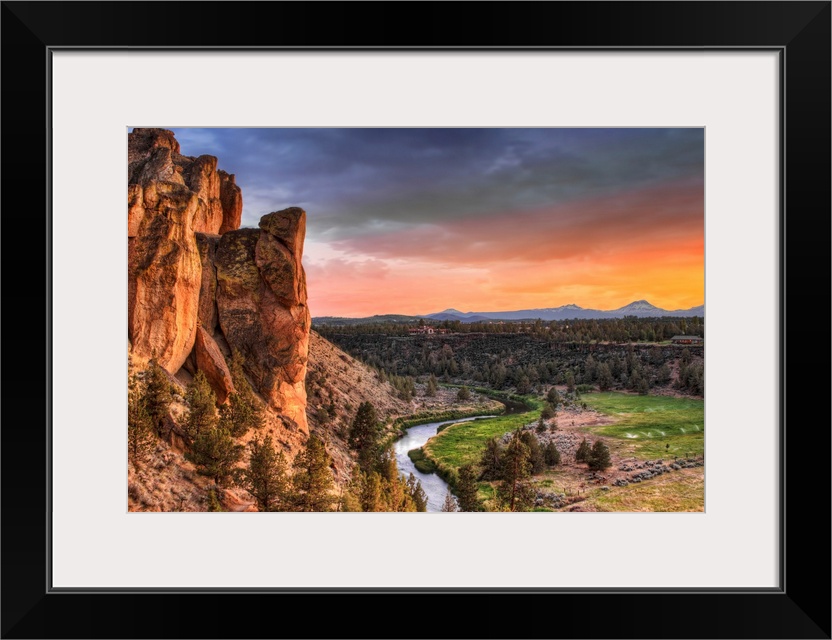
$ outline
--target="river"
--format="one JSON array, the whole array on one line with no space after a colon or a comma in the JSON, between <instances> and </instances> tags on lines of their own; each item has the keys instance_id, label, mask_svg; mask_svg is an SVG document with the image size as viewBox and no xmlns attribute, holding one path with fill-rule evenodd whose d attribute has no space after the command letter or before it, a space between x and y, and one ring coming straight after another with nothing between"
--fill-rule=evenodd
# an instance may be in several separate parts
<instances>
[{"instance_id":1,"label":"river","mask_svg":"<svg viewBox=\"0 0 832 640\"><path fill-rule=\"evenodd\" d=\"M409 428L404 436L395 442L395 452L399 469L407 478L411 472L420 482L428 498L427 512L441 512L448 489L447 483L437 474L424 474L417 469L406 453L413 449L422 447L432 436L436 435L438 428L443 425L487 418L497 416L479 416L475 417L465 418L420 424ZM506 411L501 415L506 415L525 412L530 410L524 405L510 401L502 401L506 406Z\"/></svg>"},{"instance_id":2,"label":"river","mask_svg":"<svg viewBox=\"0 0 832 640\"><path fill-rule=\"evenodd\" d=\"M447 420L416 425L407 429L405 436L395 442L395 452L399 469L407 478L411 472L420 482L428 498L427 512L441 512L448 488L447 484L438 474L424 474L417 469L406 453L413 449L422 447L432 436L436 435L438 428L443 425L455 423L471 421L478 418L462 418L454 420Z\"/></svg>"}]
</instances>

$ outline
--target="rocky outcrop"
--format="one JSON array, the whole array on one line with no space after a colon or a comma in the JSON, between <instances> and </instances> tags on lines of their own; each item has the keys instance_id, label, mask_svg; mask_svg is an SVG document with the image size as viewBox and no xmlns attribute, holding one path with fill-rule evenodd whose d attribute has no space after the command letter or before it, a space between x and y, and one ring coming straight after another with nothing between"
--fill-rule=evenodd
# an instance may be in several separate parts
<instances>
[{"instance_id":1,"label":"rocky outcrop","mask_svg":"<svg viewBox=\"0 0 832 640\"><path fill-rule=\"evenodd\" d=\"M217 279L215 261L217 249L221 236L198 233L195 236L202 269L199 298L198 318L199 324L212 334L218 325L218 319L216 299Z\"/></svg>"},{"instance_id":2,"label":"rocky outcrop","mask_svg":"<svg viewBox=\"0 0 832 640\"><path fill-rule=\"evenodd\" d=\"M302 209L293 208L265 215L260 222L260 229L243 229L222 235L216 255L217 279L217 305L220 328L230 347L240 351L246 361L246 369L256 388L272 408L282 416L291 428L307 433L305 378L309 343L310 317L307 302L305 275L300 261L305 231L305 213Z\"/></svg>"},{"instance_id":3,"label":"rocky outcrop","mask_svg":"<svg viewBox=\"0 0 832 640\"><path fill-rule=\"evenodd\" d=\"M238 229L241 223L242 210L243 206L242 195L240 188L236 184L235 175L227 173L223 171L219 171L220 179L220 190L219 194L223 215L222 222L219 230L219 234L223 234L228 231Z\"/></svg>"},{"instance_id":4,"label":"rocky outcrop","mask_svg":"<svg viewBox=\"0 0 832 640\"><path fill-rule=\"evenodd\" d=\"M305 212L295 207L263 216L259 229L239 229L242 211L242 195L233 175L217 169L217 158L206 155L197 157L183 156L172 132L162 129L135 129L128 137L128 335L130 355L137 364L155 355L160 365L170 373L204 371L221 404L234 389L228 365L233 349L244 356L246 373L270 410L266 422L284 430L283 443L291 449L302 440L287 433L307 434L305 377L307 364L310 325L305 276L301 262L305 233Z\"/></svg>"},{"instance_id":5,"label":"rocky outcrop","mask_svg":"<svg viewBox=\"0 0 832 640\"><path fill-rule=\"evenodd\" d=\"M139 212L134 219L136 235L128 239L128 336L133 356L146 360L156 354L159 364L171 373L181 367L194 344L202 270L192 227L192 221L197 209L197 199L184 185L168 182L151 183L144 191L144 203L133 208Z\"/></svg>"},{"instance_id":6,"label":"rocky outcrop","mask_svg":"<svg viewBox=\"0 0 832 640\"><path fill-rule=\"evenodd\" d=\"M224 356L216 342L202 326L197 328L194 350L196 369L204 372L217 397L217 402L222 405L226 400L229 394L235 391L230 372Z\"/></svg>"}]
</instances>

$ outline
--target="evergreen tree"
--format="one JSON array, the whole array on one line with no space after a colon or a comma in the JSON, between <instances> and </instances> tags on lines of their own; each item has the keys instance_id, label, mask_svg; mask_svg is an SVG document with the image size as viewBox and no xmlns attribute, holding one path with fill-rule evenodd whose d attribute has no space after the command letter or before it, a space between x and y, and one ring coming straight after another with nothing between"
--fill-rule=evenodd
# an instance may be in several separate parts
<instances>
[{"instance_id":1,"label":"evergreen tree","mask_svg":"<svg viewBox=\"0 0 832 640\"><path fill-rule=\"evenodd\" d=\"M156 360L154 351L154 357L149 361L148 366L144 373L145 387L143 397L143 403L150 418L159 436L163 436L165 421L168 415L170 405L172 401L171 385L165 372Z\"/></svg>"},{"instance_id":2,"label":"evergreen tree","mask_svg":"<svg viewBox=\"0 0 832 640\"><path fill-rule=\"evenodd\" d=\"M334 499L332 495L334 483L330 467L333 462L327 451L324 442L316 434L311 434L307 440L306 447L295 459L292 481L293 505L296 511L315 512L332 511Z\"/></svg>"},{"instance_id":3,"label":"evergreen tree","mask_svg":"<svg viewBox=\"0 0 832 640\"><path fill-rule=\"evenodd\" d=\"M580 444L576 452L575 457L576 462L588 461L589 456L590 452L590 446L585 437Z\"/></svg>"},{"instance_id":4,"label":"evergreen tree","mask_svg":"<svg viewBox=\"0 0 832 640\"><path fill-rule=\"evenodd\" d=\"M216 489L212 488L208 491L207 502L207 512L222 512L223 510L222 506L218 497Z\"/></svg>"},{"instance_id":5,"label":"evergreen tree","mask_svg":"<svg viewBox=\"0 0 832 640\"><path fill-rule=\"evenodd\" d=\"M501 477L502 461L502 451L496 436L487 441L481 457L480 464L482 468L480 479L487 481L497 480Z\"/></svg>"},{"instance_id":6,"label":"evergreen tree","mask_svg":"<svg viewBox=\"0 0 832 640\"><path fill-rule=\"evenodd\" d=\"M128 392L128 459L138 469L146 462L155 447L156 441L154 430L154 424L147 409L145 402L145 394L141 393L140 383L137 377L133 376L130 382Z\"/></svg>"},{"instance_id":7,"label":"evergreen tree","mask_svg":"<svg viewBox=\"0 0 832 640\"><path fill-rule=\"evenodd\" d=\"M460 511L468 512L481 511L481 506L478 497L478 488L476 480L476 475L471 464L463 465L459 470L456 488L456 492Z\"/></svg>"},{"instance_id":8,"label":"evergreen tree","mask_svg":"<svg viewBox=\"0 0 832 640\"><path fill-rule=\"evenodd\" d=\"M545 463L549 466L553 466L557 465L561 463L561 455L554 442L549 442L544 451L544 457Z\"/></svg>"},{"instance_id":9,"label":"evergreen tree","mask_svg":"<svg viewBox=\"0 0 832 640\"><path fill-rule=\"evenodd\" d=\"M189 438L193 441L205 432L212 430L217 424L218 419L216 405L216 397L204 373L200 369L187 387L186 398L188 405L188 413L186 423L186 432Z\"/></svg>"},{"instance_id":10,"label":"evergreen tree","mask_svg":"<svg viewBox=\"0 0 832 640\"><path fill-rule=\"evenodd\" d=\"M544 406L543 410L541 412L541 418L547 420L555 417L556 413L552 405L547 402Z\"/></svg>"},{"instance_id":11,"label":"evergreen tree","mask_svg":"<svg viewBox=\"0 0 832 640\"><path fill-rule=\"evenodd\" d=\"M458 507L457 502L449 489L448 488L445 498L442 509L443 512L458 512Z\"/></svg>"},{"instance_id":12,"label":"evergreen tree","mask_svg":"<svg viewBox=\"0 0 832 640\"><path fill-rule=\"evenodd\" d=\"M380 512L385 511L385 506L383 494L382 479L380 475L375 471L371 471L364 476L361 485L361 497L360 502L362 511L367 512Z\"/></svg>"},{"instance_id":13,"label":"evergreen tree","mask_svg":"<svg viewBox=\"0 0 832 640\"><path fill-rule=\"evenodd\" d=\"M520 438L529 450L530 474L535 475L541 473L545 470L546 464L544 458L543 450L536 435L529 431L523 430L520 435Z\"/></svg>"},{"instance_id":14,"label":"evergreen tree","mask_svg":"<svg viewBox=\"0 0 832 640\"><path fill-rule=\"evenodd\" d=\"M470 391L468 387L463 385L457 392L457 400L462 401L466 401L470 399L471 395Z\"/></svg>"},{"instance_id":15,"label":"evergreen tree","mask_svg":"<svg viewBox=\"0 0 832 640\"><path fill-rule=\"evenodd\" d=\"M420 481L417 480L413 473L410 473L407 482L408 489L418 512L426 512L428 501L427 495L421 485Z\"/></svg>"},{"instance_id":16,"label":"evergreen tree","mask_svg":"<svg viewBox=\"0 0 832 640\"><path fill-rule=\"evenodd\" d=\"M369 402L362 402L351 425L348 440L349 447L358 452L358 462L362 469L367 471L377 466L382 452L378 449L382 433L382 426L377 416L374 406Z\"/></svg>"},{"instance_id":17,"label":"evergreen tree","mask_svg":"<svg viewBox=\"0 0 832 640\"><path fill-rule=\"evenodd\" d=\"M571 371L567 371L565 380L567 388L567 393L574 393L575 389L575 380L573 372Z\"/></svg>"},{"instance_id":18,"label":"evergreen tree","mask_svg":"<svg viewBox=\"0 0 832 640\"><path fill-rule=\"evenodd\" d=\"M559 393L555 387L551 387L547 394L547 400L552 407L556 407L561 401Z\"/></svg>"},{"instance_id":19,"label":"evergreen tree","mask_svg":"<svg viewBox=\"0 0 832 640\"><path fill-rule=\"evenodd\" d=\"M200 473L212 477L218 486L222 486L233 471L236 464L242 457L243 449L242 445L237 445L227 430L217 427L208 427L200 431L193 442L191 451L186 453L185 457L196 465Z\"/></svg>"},{"instance_id":20,"label":"evergreen tree","mask_svg":"<svg viewBox=\"0 0 832 640\"><path fill-rule=\"evenodd\" d=\"M275 450L271 436L267 436L262 439L256 438L249 443L250 453L248 465L242 473L241 486L255 499L259 511L279 511L284 507L288 489L287 464L283 453Z\"/></svg>"},{"instance_id":21,"label":"evergreen tree","mask_svg":"<svg viewBox=\"0 0 832 640\"><path fill-rule=\"evenodd\" d=\"M243 358L239 351L235 350L232 358L230 370L235 391L229 395L227 403L220 407L220 423L222 427L228 429L232 436L237 437L243 436L252 428L259 429L263 424L263 418L259 403L251 386L244 373L244 363Z\"/></svg>"},{"instance_id":22,"label":"evergreen tree","mask_svg":"<svg viewBox=\"0 0 832 640\"><path fill-rule=\"evenodd\" d=\"M513 435L503 454L502 474L502 481L498 489L498 494L509 511L522 511L531 506L532 496L527 481L531 471L530 454L528 446L524 443L521 437L521 432L518 428Z\"/></svg>"},{"instance_id":23,"label":"evergreen tree","mask_svg":"<svg viewBox=\"0 0 832 640\"><path fill-rule=\"evenodd\" d=\"M363 511L361 502L363 491L365 475L358 465L353 466L351 479L345 490L342 494L339 501L339 511L346 512L359 512Z\"/></svg>"},{"instance_id":24,"label":"evergreen tree","mask_svg":"<svg viewBox=\"0 0 832 640\"><path fill-rule=\"evenodd\" d=\"M606 391L612 386L613 380L612 373L607 363L602 363L597 367L597 372L599 388L602 391Z\"/></svg>"},{"instance_id":25,"label":"evergreen tree","mask_svg":"<svg viewBox=\"0 0 832 640\"><path fill-rule=\"evenodd\" d=\"M426 385L425 395L431 397L435 397L438 389L438 382L435 375L431 373Z\"/></svg>"},{"instance_id":26,"label":"evergreen tree","mask_svg":"<svg viewBox=\"0 0 832 640\"><path fill-rule=\"evenodd\" d=\"M536 431L539 433L544 433L546 430L546 423L542 415L539 419L536 427Z\"/></svg>"},{"instance_id":27,"label":"evergreen tree","mask_svg":"<svg viewBox=\"0 0 832 640\"><path fill-rule=\"evenodd\" d=\"M604 470L611 466L610 450L602 441L598 440L593 445L591 449L587 460L590 469L597 470Z\"/></svg>"}]
</instances>

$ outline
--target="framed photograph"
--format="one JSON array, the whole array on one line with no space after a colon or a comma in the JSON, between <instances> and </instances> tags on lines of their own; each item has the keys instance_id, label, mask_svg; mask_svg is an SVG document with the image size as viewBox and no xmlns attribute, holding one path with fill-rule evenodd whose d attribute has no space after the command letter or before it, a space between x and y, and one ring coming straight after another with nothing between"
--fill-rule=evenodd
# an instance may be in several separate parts
<instances>
[{"instance_id":1,"label":"framed photograph","mask_svg":"<svg viewBox=\"0 0 832 640\"><path fill-rule=\"evenodd\" d=\"M829 292L830 170L830 3L419 3L383 7L407 13L408 34L371 29L380 5L267 3L162 4L4 2L3 6L5 195L6 421L3 437L3 637L249 637L274 634L275 621L252 615L183 615L176 628L159 626L153 608L198 611L274 611L297 603L327 608L308 636L410 636L368 628L358 608L386 603L472 605L483 612L526 605L529 616L473 616L464 633L477 636L672 637L830 637L829 543L829 432L811 390L817 349L803 346L818 304L794 298L808 281ZM405 308L395 289L361 281L354 256L382 270L410 249L450 231L460 210L491 198L507 207L503 220L480 221L457 252L474 254L479 242L532 244L519 225L541 222L539 194L555 192L576 225L534 230L540 246L579 248L587 236L607 256L628 245L598 288L613 291L632 272L660 274L682 290L685 238L679 218L643 212L698 210L698 243L704 247L704 301L709 325L704 346L668 344L703 337L698 323L653 338L655 350L625 378L580 365L581 382L638 395L659 383L662 349L702 350L703 374L685 373L684 384L703 385L705 440L672 462L704 477L701 503L668 509L668 494L643 496L634 508L612 509L608 498L656 462L642 447L631 469L617 445L636 431L608 432L613 458L606 464L601 446L573 468L599 482L577 514L538 486L528 509L547 513L306 513L313 492L295 485L282 510L254 491L226 490L226 473L193 454L201 435L194 416L197 379L216 364L207 386L216 397L227 369L229 397L251 382L253 394L292 415L291 393L316 397L307 372L259 353L233 325L242 303L217 299L216 323L194 308L194 335L183 345L158 336L159 319L186 308L178 299L152 298L159 283L134 279L137 246L160 209L147 204L166 197L167 242L176 232L176 209L198 201L196 170L217 182L216 230L207 217L202 234L272 244L281 257L297 248L286 229L325 211L328 202L350 202L353 214L338 228L306 234L309 280L312 329L334 325L321 318L396 313L397 309L345 304L337 295L359 282L409 315L400 340L427 344L467 325L536 319L429 317L444 308ZM176 505L153 497L160 478L138 480L140 468L166 464L167 448L146 456L126 425L142 424L125 392L124 325L132 360L162 362L183 402L183 419L166 433L166 448L181 436L203 495L177 493ZM366 214L393 206L374 177L387 171L393 190L443 179L455 188L430 192L437 223L422 243L399 234L404 216ZM470 285L463 311L536 310L533 273L518 265L519 245L502 253L483 280L511 282L518 304L481 309ZM311 414L319 433L330 422L353 451L322 451L360 460L364 452L354 423L337 424L339 404L321 391ZM293 320L306 302L295 263L289 298L275 293L286 272L269 267L267 246L255 245L252 261ZM580 171L604 163L607 177L648 176L654 199L637 199ZM533 380L528 393L564 392L569 401L547 400L554 412L583 409L567 379ZM451 263L433 261L425 290L464 292ZM519 511L523 492L505 494L502 476L480 503L491 511ZM429 376L415 368L390 382L399 394L427 394ZM311 410L300 405L297 419L267 426L275 435L297 428L307 461L314 458L303 424ZM229 295L231 278L241 273L226 255L218 264L217 296ZM579 306L639 317L646 308L592 301L587 294ZM517 192L490 194L488 179L469 180L477 173L513 177ZM455 402L481 377L438 379ZM182 203L154 177L169 170L189 191ZM472 157L494 156L485 169L445 160L464 147ZM690 297L658 301L659 311L690 311L701 302ZM676 447L683 433L655 436L646 426L643 445ZM498 140L504 131L523 132L524 158ZM545 443L561 444L567 429L545 431L556 417L540 415ZM170 131L164 167L143 147L156 144ZM270 165L271 173L241 186L240 173ZM184 242L176 241L153 259L174 261ZM265 132L293 132L291 144L273 145ZM827 517L795 507L808 493ZM387 222L386 233L357 238L357 230ZM210 495L223 511L267 510L261 514L211 513ZM314 137L334 132L343 140L333 147ZM219 166L194 167L204 155L218 156ZM9 204L19 192L27 193L24 212ZM349 504L349 482L343 477L339 506ZM679 195L679 185L693 185L699 200ZM234 193L253 207L240 219ZM287 156L279 166L260 159L270 152ZM455 248L433 241L432 250L446 257ZM339 16L331 30L320 21L321 12ZM342 340L344 363L360 351ZM460 197L435 207L436 193ZM290 29L273 30L275 10ZM456 488L460 466L445 478ZM280 318L272 302L263 317ZM381 163L366 162L370 146ZM363 335L365 351L379 343Z\"/></svg>"}]
</instances>

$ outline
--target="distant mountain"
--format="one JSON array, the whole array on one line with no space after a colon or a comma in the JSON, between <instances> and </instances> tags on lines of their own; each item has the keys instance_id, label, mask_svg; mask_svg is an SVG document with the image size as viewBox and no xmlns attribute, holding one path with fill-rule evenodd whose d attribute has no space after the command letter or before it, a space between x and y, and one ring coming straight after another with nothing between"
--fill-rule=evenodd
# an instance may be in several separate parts
<instances>
[{"instance_id":1,"label":"distant mountain","mask_svg":"<svg viewBox=\"0 0 832 640\"><path fill-rule=\"evenodd\" d=\"M626 316L645 317L688 317L697 316L704 317L704 304L688 309L671 311L659 308L645 300L638 300L617 309L611 310L586 309L574 304L568 304L556 307L510 311L482 312L463 312L452 308L436 313L420 316L395 315L391 314L361 318L319 317L313 318L313 324L319 325L344 326L361 324L390 323L415 324L420 318L438 321L458 321L464 323L499 321L535 320L539 319L547 321L558 320L622 318Z\"/></svg>"},{"instance_id":2,"label":"distant mountain","mask_svg":"<svg viewBox=\"0 0 832 640\"><path fill-rule=\"evenodd\" d=\"M467 323L478 322L487 322L493 319L493 318L487 316L470 313L466 313L464 314L460 312L455 313L443 312L423 317L441 321L458 321Z\"/></svg>"},{"instance_id":3,"label":"distant mountain","mask_svg":"<svg viewBox=\"0 0 832 640\"><path fill-rule=\"evenodd\" d=\"M621 318L626 316L647 317L684 317L699 316L704 317L704 304L690 309L672 311L659 308L645 300L638 300L617 309L611 310L586 309L574 304L569 304L557 307L511 311L481 312L461 312L454 309L449 309L438 313L426 315L422 317L437 320L458 320L465 323L501 320L532 320L539 319L548 321L553 320Z\"/></svg>"},{"instance_id":4,"label":"distant mountain","mask_svg":"<svg viewBox=\"0 0 832 640\"><path fill-rule=\"evenodd\" d=\"M645 300L638 300L611 312L614 313L622 313L627 315L635 313L644 313L661 312L664 311Z\"/></svg>"}]
</instances>

